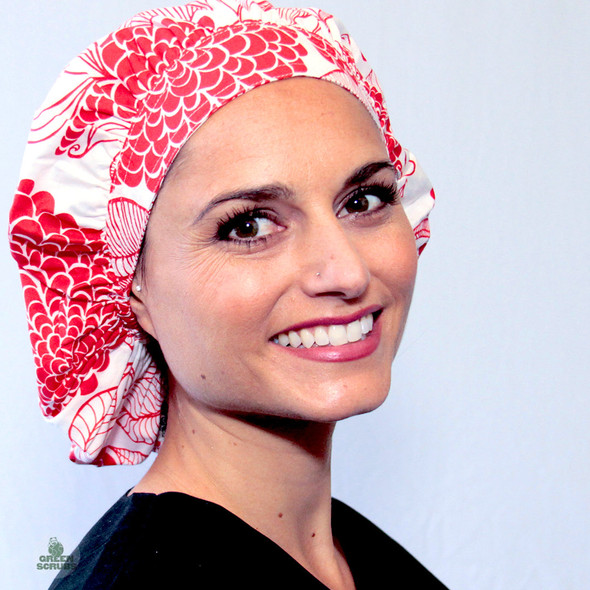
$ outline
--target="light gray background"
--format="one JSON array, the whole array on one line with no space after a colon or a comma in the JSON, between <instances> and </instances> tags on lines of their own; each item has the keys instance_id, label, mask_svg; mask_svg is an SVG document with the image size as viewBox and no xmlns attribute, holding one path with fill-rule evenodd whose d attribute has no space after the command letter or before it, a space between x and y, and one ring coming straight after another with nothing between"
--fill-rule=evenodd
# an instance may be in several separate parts
<instances>
[{"instance_id":1,"label":"light gray background","mask_svg":"<svg viewBox=\"0 0 590 590\"><path fill-rule=\"evenodd\" d=\"M590 588L590 494L589 299L590 74L590 3L585 0L461 0L365 1L323 0L322 8L340 15L381 77L397 137L416 153L437 189L438 202L432 217L433 237L420 262L419 280L408 328L394 368L392 394L377 413L346 421L337 430L334 464L334 494L369 516L428 566L451 590L585 590ZM95 520L144 473L145 467L100 469L69 464L65 434L42 422L37 406L33 367L16 267L4 246L0 252L3 281L1 354L3 396L0 429L1 466L0 581L1 588L47 588L52 575L35 569L39 554L46 554L49 537L58 537L68 554ZM2 61L2 151L0 161L4 228L32 115L62 67L90 42L108 32L135 12L161 4L148 0L72 0L3 2L0 37Z\"/></svg>"}]
</instances>

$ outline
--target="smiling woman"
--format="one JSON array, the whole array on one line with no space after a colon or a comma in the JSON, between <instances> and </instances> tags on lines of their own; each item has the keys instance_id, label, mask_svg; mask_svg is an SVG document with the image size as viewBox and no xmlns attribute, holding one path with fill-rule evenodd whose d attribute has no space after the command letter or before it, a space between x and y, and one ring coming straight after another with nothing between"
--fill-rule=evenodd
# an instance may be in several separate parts
<instances>
[{"instance_id":1,"label":"smiling woman","mask_svg":"<svg viewBox=\"0 0 590 590\"><path fill-rule=\"evenodd\" d=\"M387 396L391 363L402 333L411 298L417 258L413 233L396 192L396 174L387 163L388 153L382 136L366 109L352 94L329 82L296 77L264 86L241 96L212 116L181 150L181 165L163 185L148 225L142 270L134 280L143 287L130 303L141 326L159 343L177 388L194 403L203 403L229 411L330 422L376 408ZM361 318L366 324L376 317L375 327L362 338ZM274 342L290 334L289 347ZM171 408L179 403L178 394L170 397ZM169 436L174 422L168 421Z\"/></svg>"},{"instance_id":2,"label":"smiling woman","mask_svg":"<svg viewBox=\"0 0 590 590\"><path fill-rule=\"evenodd\" d=\"M420 588L445 588L387 535L330 495L330 451L335 422L377 408L388 394L391 365L401 339L412 296L418 253L426 243L433 192L413 157L394 140L376 78L355 45L330 16L317 10L275 9L266 2L209 0L140 14L78 57L64 72L36 118L23 167L24 175L11 212L11 241L25 289L43 411L68 428L74 461L103 465L141 462L153 449L159 453L144 478L117 502L81 542L77 566L56 578L54 588L174 587L190 581L198 588L388 588L405 579ZM166 432L159 420L166 406Z\"/></svg>"}]
</instances>

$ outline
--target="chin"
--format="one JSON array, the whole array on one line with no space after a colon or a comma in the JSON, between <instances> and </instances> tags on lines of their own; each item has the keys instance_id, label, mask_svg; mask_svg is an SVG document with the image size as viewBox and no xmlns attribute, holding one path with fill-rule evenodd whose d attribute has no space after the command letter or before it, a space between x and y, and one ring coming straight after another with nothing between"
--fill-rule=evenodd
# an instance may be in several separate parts
<instances>
[{"instance_id":1,"label":"chin","mask_svg":"<svg viewBox=\"0 0 590 590\"><path fill-rule=\"evenodd\" d=\"M365 388L354 391L352 387L345 383L329 392L324 391L320 399L316 399L309 403L305 409L299 413L299 419L324 423L331 423L373 411L382 405L388 396L390 383L388 379L388 383L372 387L371 389Z\"/></svg>"}]
</instances>

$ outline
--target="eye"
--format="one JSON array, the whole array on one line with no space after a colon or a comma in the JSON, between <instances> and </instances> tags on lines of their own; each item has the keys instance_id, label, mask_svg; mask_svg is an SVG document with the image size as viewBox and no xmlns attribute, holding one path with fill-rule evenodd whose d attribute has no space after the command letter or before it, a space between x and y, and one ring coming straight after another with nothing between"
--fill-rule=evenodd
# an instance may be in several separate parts
<instances>
[{"instance_id":1,"label":"eye","mask_svg":"<svg viewBox=\"0 0 590 590\"><path fill-rule=\"evenodd\" d=\"M338 214L339 219L348 215L360 215L378 211L386 205L395 202L397 194L397 188L388 186L373 186L359 189L347 198Z\"/></svg>"},{"instance_id":2,"label":"eye","mask_svg":"<svg viewBox=\"0 0 590 590\"><path fill-rule=\"evenodd\" d=\"M270 234L275 224L265 217L256 217L252 216L241 219L236 219L233 224L233 228L228 233L228 238L233 239L251 239L264 236Z\"/></svg>"},{"instance_id":3,"label":"eye","mask_svg":"<svg viewBox=\"0 0 590 590\"><path fill-rule=\"evenodd\" d=\"M343 211L350 214L367 212L373 210L382 205L382 200L377 196L370 194L359 194L361 195L356 195L348 199L344 205Z\"/></svg>"},{"instance_id":4,"label":"eye","mask_svg":"<svg viewBox=\"0 0 590 590\"><path fill-rule=\"evenodd\" d=\"M272 234L282 230L282 226L272 218L269 212L257 210L233 212L219 222L217 235L219 239L225 241L231 241L241 243L252 243L258 240L263 240L267 238Z\"/></svg>"}]
</instances>

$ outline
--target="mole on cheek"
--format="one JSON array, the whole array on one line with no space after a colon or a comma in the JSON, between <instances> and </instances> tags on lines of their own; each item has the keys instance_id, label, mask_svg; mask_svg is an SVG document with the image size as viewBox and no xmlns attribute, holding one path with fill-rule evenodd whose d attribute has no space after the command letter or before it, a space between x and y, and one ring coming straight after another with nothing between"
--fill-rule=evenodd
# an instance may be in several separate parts
<instances>
[{"instance_id":1,"label":"mole on cheek","mask_svg":"<svg viewBox=\"0 0 590 590\"><path fill-rule=\"evenodd\" d=\"M206 380L206 376L205 374L201 374L200 376L202 380Z\"/></svg>"}]
</instances>

